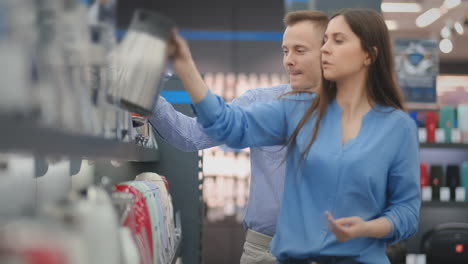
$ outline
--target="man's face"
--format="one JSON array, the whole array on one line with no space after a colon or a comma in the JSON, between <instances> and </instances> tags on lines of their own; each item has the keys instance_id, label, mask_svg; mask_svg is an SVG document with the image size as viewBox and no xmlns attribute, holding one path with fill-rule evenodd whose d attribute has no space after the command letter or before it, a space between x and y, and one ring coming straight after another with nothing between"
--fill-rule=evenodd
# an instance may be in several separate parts
<instances>
[{"instance_id":1,"label":"man's face","mask_svg":"<svg viewBox=\"0 0 468 264\"><path fill-rule=\"evenodd\" d=\"M289 76L292 89L297 90L309 90L314 91L321 82L322 77L321 66L321 54L320 49L323 39L323 34L311 21L303 21L287 27L284 33L282 46L283 52L283 64Z\"/></svg>"}]
</instances>

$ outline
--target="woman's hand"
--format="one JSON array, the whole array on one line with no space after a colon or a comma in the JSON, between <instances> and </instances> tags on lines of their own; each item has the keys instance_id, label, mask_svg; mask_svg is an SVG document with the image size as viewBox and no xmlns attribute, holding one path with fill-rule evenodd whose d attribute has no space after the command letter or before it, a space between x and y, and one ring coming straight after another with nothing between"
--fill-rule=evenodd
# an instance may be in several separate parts
<instances>
[{"instance_id":1,"label":"woman's hand","mask_svg":"<svg viewBox=\"0 0 468 264\"><path fill-rule=\"evenodd\" d=\"M194 62L188 45L186 41L181 37L180 37L176 31L173 30L170 43L168 47L168 54L173 64L174 70L182 81L185 89L189 93L193 103L199 102L207 95L208 89L205 84Z\"/></svg>"},{"instance_id":2,"label":"woman's hand","mask_svg":"<svg viewBox=\"0 0 468 264\"><path fill-rule=\"evenodd\" d=\"M193 62L192 56L188 45L186 41L178 34L175 29L172 33L169 45L168 46L168 54L173 64L175 72L180 72L186 70L187 66L192 66Z\"/></svg>"},{"instance_id":3,"label":"woman's hand","mask_svg":"<svg viewBox=\"0 0 468 264\"><path fill-rule=\"evenodd\" d=\"M345 242L353 238L366 236L367 231L367 227L366 222L361 218L356 216L337 219L334 219L332 215L328 212L325 212L326 217L331 230L335 235L338 241Z\"/></svg>"}]
</instances>

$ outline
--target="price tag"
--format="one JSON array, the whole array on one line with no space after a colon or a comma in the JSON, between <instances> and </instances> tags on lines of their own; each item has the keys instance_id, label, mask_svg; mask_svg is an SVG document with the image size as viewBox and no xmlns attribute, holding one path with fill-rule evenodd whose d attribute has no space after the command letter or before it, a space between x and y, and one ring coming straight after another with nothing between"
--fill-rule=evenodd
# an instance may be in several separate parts
<instances>
[{"instance_id":1,"label":"price tag","mask_svg":"<svg viewBox=\"0 0 468 264\"><path fill-rule=\"evenodd\" d=\"M422 201L431 201L432 199L432 187L430 186L426 186L422 188Z\"/></svg>"},{"instance_id":2,"label":"price tag","mask_svg":"<svg viewBox=\"0 0 468 264\"><path fill-rule=\"evenodd\" d=\"M446 202L450 201L450 191L449 187L440 187L440 201Z\"/></svg>"},{"instance_id":3,"label":"price tag","mask_svg":"<svg viewBox=\"0 0 468 264\"><path fill-rule=\"evenodd\" d=\"M451 142L454 143L460 143L462 142L461 135L461 131L458 129L452 129L451 132Z\"/></svg>"},{"instance_id":4,"label":"price tag","mask_svg":"<svg viewBox=\"0 0 468 264\"><path fill-rule=\"evenodd\" d=\"M416 254L409 254L407 255L406 256L406 262L404 263L409 264L416 264L416 256L417 258Z\"/></svg>"},{"instance_id":5,"label":"price tag","mask_svg":"<svg viewBox=\"0 0 468 264\"><path fill-rule=\"evenodd\" d=\"M416 259L416 264L426 264L426 255L424 254L417 254Z\"/></svg>"},{"instance_id":6,"label":"price tag","mask_svg":"<svg viewBox=\"0 0 468 264\"><path fill-rule=\"evenodd\" d=\"M426 143L427 139L427 132L426 128L419 128L418 130L419 138L419 142L422 143Z\"/></svg>"},{"instance_id":7,"label":"price tag","mask_svg":"<svg viewBox=\"0 0 468 264\"><path fill-rule=\"evenodd\" d=\"M457 187L455 190L455 200L458 202L464 202L466 197L466 191L464 187Z\"/></svg>"},{"instance_id":8,"label":"price tag","mask_svg":"<svg viewBox=\"0 0 468 264\"><path fill-rule=\"evenodd\" d=\"M444 143L445 141L445 134L444 129L440 128L437 128L435 132L435 142L438 143Z\"/></svg>"}]
</instances>

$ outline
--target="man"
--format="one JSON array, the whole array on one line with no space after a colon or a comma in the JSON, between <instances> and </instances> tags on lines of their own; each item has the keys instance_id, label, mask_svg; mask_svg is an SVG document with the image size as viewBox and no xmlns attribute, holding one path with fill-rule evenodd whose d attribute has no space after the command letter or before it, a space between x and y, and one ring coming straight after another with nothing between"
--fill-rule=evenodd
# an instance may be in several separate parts
<instances>
[{"instance_id":1,"label":"man","mask_svg":"<svg viewBox=\"0 0 468 264\"><path fill-rule=\"evenodd\" d=\"M243 254L241 258L241 264L250 264L257 263L274 264L277 260L270 254L269 245L275 232L278 212L283 191L285 168L284 164L278 167L285 157L286 151L281 145L280 146L266 147L251 148L250 152L251 162L251 179L250 195L244 219L244 226L248 229ZM284 68L289 75L290 83L269 88L252 89L232 101L233 105L246 106L259 102L269 102L292 90L313 92L318 89L322 81L320 50L328 19L324 13L317 11L296 11L287 14L284 19L285 29L282 46L284 56L283 61ZM174 110L170 104L162 98L160 98L150 122L165 140L182 151L195 151L219 145L204 134L194 118L188 117Z\"/></svg>"}]
</instances>

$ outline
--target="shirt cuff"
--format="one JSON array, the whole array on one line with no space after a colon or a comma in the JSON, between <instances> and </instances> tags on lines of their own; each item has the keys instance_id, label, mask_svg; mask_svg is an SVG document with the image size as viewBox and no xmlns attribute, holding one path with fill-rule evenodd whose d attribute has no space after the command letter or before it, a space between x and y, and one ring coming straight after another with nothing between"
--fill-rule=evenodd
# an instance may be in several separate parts
<instances>
[{"instance_id":1,"label":"shirt cuff","mask_svg":"<svg viewBox=\"0 0 468 264\"><path fill-rule=\"evenodd\" d=\"M204 98L199 102L192 104L192 108L194 112L197 117L197 121L204 127L207 127L213 124L221 114L223 107L224 101L219 97L215 95L209 90L208 91Z\"/></svg>"},{"instance_id":2,"label":"shirt cuff","mask_svg":"<svg viewBox=\"0 0 468 264\"><path fill-rule=\"evenodd\" d=\"M166 106L170 104L165 100L165 98L161 96L158 96L158 97L155 102L155 105L153 109L152 114L155 116L159 115L164 111Z\"/></svg>"},{"instance_id":3,"label":"shirt cuff","mask_svg":"<svg viewBox=\"0 0 468 264\"><path fill-rule=\"evenodd\" d=\"M391 230L388 234L381 238L387 240L391 239L390 240L394 237L395 233L395 226L394 221L390 215L386 215L382 216L384 217L390 222L391 226Z\"/></svg>"}]
</instances>

